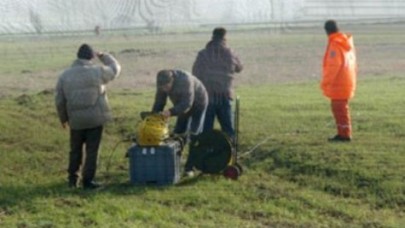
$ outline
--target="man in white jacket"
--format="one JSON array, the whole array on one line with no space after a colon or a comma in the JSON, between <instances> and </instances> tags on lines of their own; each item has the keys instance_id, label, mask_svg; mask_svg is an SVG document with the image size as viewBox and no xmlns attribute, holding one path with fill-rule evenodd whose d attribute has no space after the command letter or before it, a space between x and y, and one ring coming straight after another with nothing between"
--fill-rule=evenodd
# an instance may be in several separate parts
<instances>
[{"instance_id":1,"label":"man in white jacket","mask_svg":"<svg viewBox=\"0 0 405 228\"><path fill-rule=\"evenodd\" d=\"M77 53L77 58L70 67L61 74L56 85L56 90L55 103L58 115L63 128L70 127L70 151L68 173L69 187L78 187L79 171L82 166L82 183L84 189L94 189L101 186L92 179L94 179L97 167L97 161L99 146L102 138L103 126L106 122L112 119L105 89L105 85L116 78L120 74L121 67L117 60L110 54L93 51L92 47L87 44L82 44ZM98 65L91 61L97 56L104 65ZM85 156L83 156L83 147L85 151ZM84 161L81 160L85 157Z\"/></svg>"}]
</instances>

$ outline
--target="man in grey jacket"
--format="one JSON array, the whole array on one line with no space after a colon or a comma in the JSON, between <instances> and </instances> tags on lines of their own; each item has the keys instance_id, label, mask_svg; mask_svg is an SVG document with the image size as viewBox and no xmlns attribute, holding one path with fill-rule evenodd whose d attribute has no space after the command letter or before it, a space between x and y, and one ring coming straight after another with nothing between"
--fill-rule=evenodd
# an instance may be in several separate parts
<instances>
[{"instance_id":1,"label":"man in grey jacket","mask_svg":"<svg viewBox=\"0 0 405 228\"><path fill-rule=\"evenodd\" d=\"M151 112L161 112L161 114L167 118L173 116L177 116L176 124L173 133L181 135L185 134L190 137L191 142L203 131L203 123L208 102L208 96L204 85L195 77L189 73L179 70L161 70L157 75L157 81L156 79L157 89L154 104ZM193 163L189 155L185 167L185 171L187 175L192 175ZM164 110L168 97L174 105L171 108Z\"/></svg>"},{"instance_id":2,"label":"man in grey jacket","mask_svg":"<svg viewBox=\"0 0 405 228\"><path fill-rule=\"evenodd\" d=\"M116 78L120 74L121 67L117 60L110 54L100 52L95 53L89 44L82 44L77 53L77 58L70 67L61 74L56 85L56 90L55 103L58 115L63 128L70 127L70 148L68 172L69 187L77 187L80 167L82 167L82 183L84 189L93 189L101 186L93 180L96 172L98 152L103 130L103 125L112 118L108 104L105 85ZM104 65L96 65L92 60L97 56ZM83 146L85 146L85 156L83 156ZM81 160L85 157L84 161Z\"/></svg>"},{"instance_id":3,"label":"man in grey jacket","mask_svg":"<svg viewBox=\"0 0 405 228\"><path fill-rule=\"evenodd\" d=\"M243 68L243 66L237 55L226 45L226 29L220 27L213 29L212 38L198 54L193 66L192 72L204 85L208 92L209 98L209 104L207 109L204 127L204 131L209 131L213 129L214 125L215 117L217 117L221 127L222 131L226 133L232 140L236 134L232 122L232 109L231 105L233 97L232 85L235 74L241 72Z\"/></svg>"}]
</instances>

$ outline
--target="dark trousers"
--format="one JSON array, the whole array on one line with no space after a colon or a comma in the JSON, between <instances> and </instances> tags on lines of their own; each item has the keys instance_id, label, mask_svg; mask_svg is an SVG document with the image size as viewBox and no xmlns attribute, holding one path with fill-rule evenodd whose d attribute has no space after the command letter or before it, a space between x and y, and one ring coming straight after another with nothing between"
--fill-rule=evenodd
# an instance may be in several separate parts
<instances>
[{"instance_id":1,"label":"dark trousers","mask_svg":"<svg viewBox=\"0 0 405 228\"><path fill-rule=\"evenodd\" d=\"M190 134L188 135L189 137L186 141L191 141L198 135L202 132L205 116L206 110L206 106L199 110L195 109L194 109L188 113L179 115L177 119L174 131L174 133L178 134L182 134L186 132L188 130ZM193 157L189 155L186 161L185 167L185 171L191 171L193 166Z\"/></svg>"},{"instance_id":2,"label":"dark trousers","mask_svg":"<svg viewBox=\"0 0 405 228\"><path fill-rule=\"evenodd\" d=\"M204 109L199 109L201 110L195 109L191 110L189 113L181 114L177 117L176 123L175 126L174 133L178 134L182 134L188 131L192 135L197 135L201 133L203 129L203 125L205 117L206 110L205 106Z\"/></svg>"},{"instance_id":3,"label":"dark trousers","mask_svg":"<svg viewBox=\"0 0 405 228\"><path fill-rule=\"evenodd\" d=\"M76 130L70 129L70 144L71 150L69 156L69 161L68 172L70 181L76 181L79 176L79 171L81 167L82 171L82 176L83 182L91 182L94 178L96 173L98 153L103 131L103 126L98 127L89 129Z\"/></svg>"},{"instance_id":4,"label":"dark trousers","mask_svg":"<svg viewBox=\"0 0 405 228\"><path fill-rule=\"evenodd\" d=\"M208 106L206 113L204 125L204 131L209 131L213 129L214 127L215 117L217 117L222 131L226 133L231 139L233 139L235 135L235 131L233 126L233 122L232 105L231 107L232 100L225 96L218 96L220 97L215 97L215 99L211 99Z\"/></svg>"}]
</instances>

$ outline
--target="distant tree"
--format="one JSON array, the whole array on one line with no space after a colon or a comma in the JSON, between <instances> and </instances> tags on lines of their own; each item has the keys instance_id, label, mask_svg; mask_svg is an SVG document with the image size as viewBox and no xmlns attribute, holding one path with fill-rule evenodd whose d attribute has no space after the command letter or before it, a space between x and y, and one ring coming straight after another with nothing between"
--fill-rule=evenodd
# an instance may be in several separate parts
<instances>
[{"instance_id":1,"label":"distant tree","mask_svg":"<svg viewBox=\"0 0 405 228\"><path fill-rule=\"evenodd\" d=\"M275 18L275 7L274 0L268 0L270 1L271 11L271 19L274 20Z\"/></svg>"},{"instance_id":2,"label":"distant tree","mask_svg":"<svg viewBox=\"0 0 405 228\"><path fill-rule=\"evenodd\" d=\"M96 25L94 29L95 35L99 36L101 31L100 32L101 28L99 25Z\"/></svg>"},{"instance_id":3,"label":"distant tree","mask_svg":"<svg viewBox=\"0 0 405 228\"><path fill-rule=\"evenodd\" d=\"M39 14L35 12L34 12L31 8L29 12L30 14L30 21L35 30L37 34L41 34L43 29L43 26L42 21Z\"/></svg>"}]
</instances>

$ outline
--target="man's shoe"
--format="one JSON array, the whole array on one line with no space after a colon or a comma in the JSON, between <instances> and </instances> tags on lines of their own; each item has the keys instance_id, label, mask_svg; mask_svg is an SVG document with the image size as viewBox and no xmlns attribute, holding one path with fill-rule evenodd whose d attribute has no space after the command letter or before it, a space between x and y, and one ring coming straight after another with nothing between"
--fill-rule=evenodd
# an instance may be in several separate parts
<instances>
[{"instance_id":1,"label":"man's shoe","mask_svg":"<svg viewBox=\"0 0 405 228\"><path fill-rule=\"evenodd\" d=\"M184 173L181 175L184 177L194 177L194 173L193 168L190 168L190 167L186 165L185 170L184 168Z\"/></svg>"},{"instance_id":2,"label":"man's shoe","mask_svg":"<svg viewBox=\"0 0 405 228\"><path fill-rule=\"evenodd\" d=\"M91 182L83 182L83 188L89 190L96 189L101 187L101 185L93 181L89 181Z\"/></svg>"},{"instance_id":3,"label":"man's shoe","mask_svg":"<svg viewBox=\"0 0 405 228\"><path fill-rule=\"evenodd\" d=\"M183 177L188 177L189 178L194 177L195 173L194 175L194 171L190 170L192 171L186 171L183 173Z\"/></svg>"},{"instance_id":4,"label":"man's shoe","mask_svg":"<svg viewBox=\"0 0 405 228\"><path fill-rule=\"evenodd\" d=\"M349 137L344 137L339 135L335 135L334 137L328 139L329 142L350 142L351 140L351 138Z\"/></svg>"},{"instance_id":5,"label":"man's shoe","mask_svg":"<svg viewBox=\"0 0 405 228\"><path fill-rule=\"evenodd\" d=\"M78 187L77 178L69 178L68 187L71 188L77 188Z\"/></svg>"},{"instance_id":6,"label":"man's shoe","mask_svg":"<svg viewBox=\"0 0 405 228\"><path fill-rule=\"evenodd\" d=\"M77 188L78 186L76 181L69 181L68 186L70 188Z\"/></svg>"}]
</instances>

